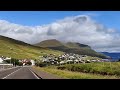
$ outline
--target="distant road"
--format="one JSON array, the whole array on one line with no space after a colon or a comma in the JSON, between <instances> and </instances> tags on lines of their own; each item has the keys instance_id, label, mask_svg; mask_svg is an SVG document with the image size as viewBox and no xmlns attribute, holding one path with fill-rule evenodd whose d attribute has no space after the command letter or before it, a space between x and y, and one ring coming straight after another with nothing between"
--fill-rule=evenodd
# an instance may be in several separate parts
<instances>
[{"instance_id":1,"label":"distant road","mask_svg":"<svg viewBox=\"0 0 120 90\"><path fill-rule=\"evenodd\" d=\"M30 67L18 67L16 68L10 69L8 70L0 71L0 79L40 79L34 74L36 73L33 73L30 69Z\"/></svg>"}]
</instances>

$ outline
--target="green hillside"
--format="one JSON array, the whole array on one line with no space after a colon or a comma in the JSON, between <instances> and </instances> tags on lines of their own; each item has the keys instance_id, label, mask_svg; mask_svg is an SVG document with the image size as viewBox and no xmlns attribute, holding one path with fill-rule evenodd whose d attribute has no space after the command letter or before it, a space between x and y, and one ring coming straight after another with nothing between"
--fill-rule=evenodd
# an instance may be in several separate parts
<instances>
[{"instance_id":1,"label":"green hillside","mask_svg":"<svg viewBox=\"0 0 120 90\"><path fill-rule=\"evenodd\" d=\"M56 50L52 50L47 48L39 47L28 44L21 41L15 40L14 39L2 36L0 36L0 56L5 56L14 58L19 59L26 59L24 58L29 59L39 59L39 56L47 54L54 54L58 55L64 53Z\"/></svg>"},{"instance_id":2,"label":"green hillside","mask_svg":"<svg viewBox=\"0 0 120 90\"><path fill-rule=\"evenodd\" d=\"M69 53L74 53L83 55L96 56L94 57L106 58L106 56L97 52L92 49L91 48L91 47L87 45L74 42L71 42L63 43L57 40L53 39L51 40L46 40L39 43L35 44L35 46L46 47L50 48L51 49L62 51Z\"/></svg>"}]
</instances>

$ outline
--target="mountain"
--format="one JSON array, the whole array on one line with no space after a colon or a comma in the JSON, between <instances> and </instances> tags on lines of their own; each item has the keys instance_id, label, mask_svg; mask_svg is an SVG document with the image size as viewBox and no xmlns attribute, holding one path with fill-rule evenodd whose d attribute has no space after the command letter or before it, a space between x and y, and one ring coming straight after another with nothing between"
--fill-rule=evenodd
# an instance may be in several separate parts
<instances>
[{"instance_id":1,"label":"mountain","mask_svg":"<svg viewBox=\"0 0 120 90\"><path fill-rule=\"evenodd\" d=\"M11 58L22 59L26 59L24 58L29 59L39 59L39 56L46 54L54 54L58 55L64 53L56 50L53 50L46 48L34 46L21 41L16 40L8 37L2 36L0 36L0 56L13 57Z\"/></svg>"},{"instance_id":2,"label":"mountain","mask_svg":"<svg viewBox=\"0 0 120 90\"><path fill-rule=\"evenodd\" d=\"M49 49L57 50L69 53L74 53L84 55L94 56L102 58L106 58L106 56L95 51L91 49L91 47L87 45L78 43L76 42L70 42L64 43L59 41L55 39L50 39L52 40L45 40L39 43L35 44L35 46L44 47L51 48Z\"/></svg>"},{"instance_id":3,"label":"mountain","mask_svg":"<svg viewBox=\"0 0 120 90\"><path fill-rule=\"evenodd\" d=\"M120 59L120 53L116 53L118 52L114 53L104 52L100 52L102 53L116 61Z\"/></svg>"},{"instance_id":4,"label":"mountain","mask_svg":"<svg viewBox=\"0 0 120 90\"><path fill-rule=\"evenodd\" d=\"M58 47L63 45L61 42L55 39L50 39L52 40L46 40L36 44L36 46L40 46L39 45L43 47Z\"/></svg>"}]
</instances>

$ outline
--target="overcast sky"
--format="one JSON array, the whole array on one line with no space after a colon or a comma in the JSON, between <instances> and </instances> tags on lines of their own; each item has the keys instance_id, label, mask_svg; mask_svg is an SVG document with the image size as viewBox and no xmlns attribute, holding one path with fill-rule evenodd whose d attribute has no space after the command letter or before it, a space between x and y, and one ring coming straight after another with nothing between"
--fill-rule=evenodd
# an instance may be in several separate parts
<instances>
[{"instance_id":1,"label":"overcast sky","mask_svg":"<svg viewBox=\"0 0 120 90\"><path fill-rule=\"evenodd\" d=\"M119 27L120 21L118 16L120 16L120 12L115 12L115 13L115 15L112 15L114 14L114 12L104 12L106 13L106 17L105 18L103 11L102 13L94 12L68 12L67 14L67 11L63 13L64 12L45 12L40 12L38 13L30 12L26 13L25 11L23 12L0 12L0 35L3 35L9 37L26 42L32 44L34 44L47 39L56 39L61 41L65 41L78 42L84 44L86 44L90 46L95 50L99 52L107 51L108 52L120 52L120 36ZM116 17L114 17L114 16L116 15ZM111 14L111 18L110 16Z\"/></svg>"}]
</instances>

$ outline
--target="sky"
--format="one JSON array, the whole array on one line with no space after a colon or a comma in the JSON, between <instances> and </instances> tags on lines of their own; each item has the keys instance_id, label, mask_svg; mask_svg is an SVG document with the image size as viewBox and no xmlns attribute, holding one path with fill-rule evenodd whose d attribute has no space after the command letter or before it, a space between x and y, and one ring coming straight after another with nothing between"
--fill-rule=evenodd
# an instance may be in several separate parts
<instances>
[{"instance_id":1,"label":"sky","mask_svg":"<svg viewBox=\"0 0 120 90\"><path fill-rule=\"evenodd\" d=\"M0 35L6 36L9 37L26 42L27 43L34 44L47 39L55 39L66 42L77 42L91 46L91 48L99 52L120 52L120 11L0 11Z\"/></svg>"}]
</instances>

